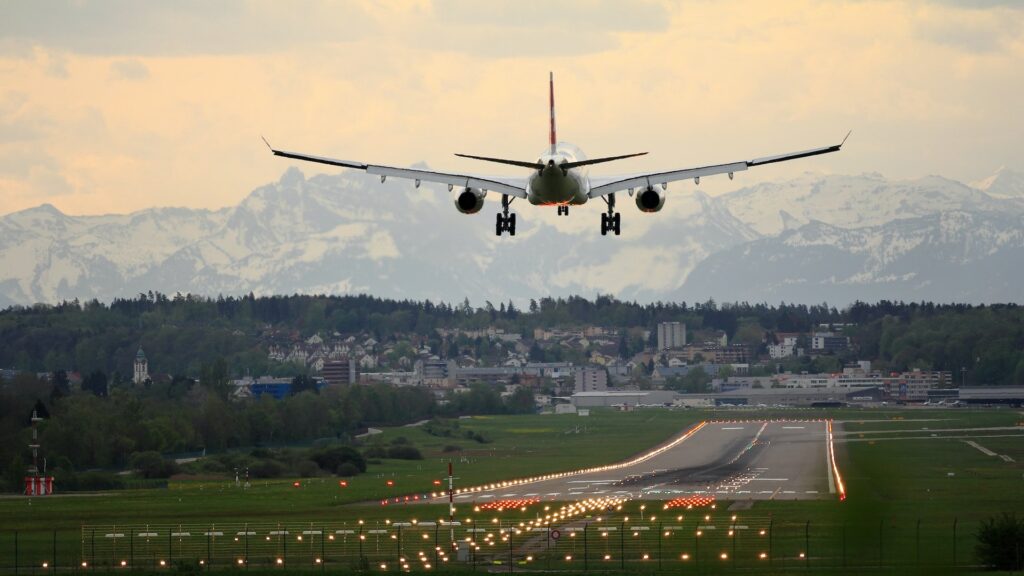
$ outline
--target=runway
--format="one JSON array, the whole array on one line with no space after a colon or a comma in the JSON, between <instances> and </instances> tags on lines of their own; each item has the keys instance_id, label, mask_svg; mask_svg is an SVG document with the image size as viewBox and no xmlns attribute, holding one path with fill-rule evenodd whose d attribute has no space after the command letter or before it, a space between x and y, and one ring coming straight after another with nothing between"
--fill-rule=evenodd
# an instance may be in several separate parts
<instances>
[{"instance_id":1,"label":"runway","mask_svg":"<svg viewBox=\"0 0 1024 576\"><path fill-rule=\"evenodd\" d=\"M630 460L629 464L608 466L597 470L512 484L471 488L456 493L456 503L483 503L505 499L580 500L597 497L621 496L630 499L665 500L694 495L713 497L720 500L775 499L813 499L834 497L828 448L827 423L822 421L747 421L743 422L708 422L685 439L649 457Z\"/></svg>"}]
</instances>

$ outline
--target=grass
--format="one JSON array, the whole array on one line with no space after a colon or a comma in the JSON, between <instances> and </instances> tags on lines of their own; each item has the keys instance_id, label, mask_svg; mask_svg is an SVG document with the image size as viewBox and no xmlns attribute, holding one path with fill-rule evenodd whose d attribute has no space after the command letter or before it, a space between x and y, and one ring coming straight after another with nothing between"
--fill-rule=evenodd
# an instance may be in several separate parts
<instances>
[{"instance_id":1,"label":"grass","mask_svg":"<svg viewBox=\"0 0 1024 576\"><path fill-rule=\"evenodd\" d=\"M931 437L929 429L1017 426L1024 416L1012 410L788 410L768 412L643 410L629 413L595 410L588 419L572 415L483 417L460 420L460 426L494 440L489 443L431 436L421 427L390 428L372 440L388 444L400 435L425 452L423 461L385 460L342 488L336 478L304 479L297 488L291 480L256 481L249 490L237 489L232 481L174 481L167 490L144 490L36 499L0 498L0 559L12 548L12 530L21 530L22 557L40 559L52 555L52 530L58 530L58 553L64 566L76 563L83 547L81 525L259 522L265 525L354 526L359 518L369 526L386 526L386 520L443 517L445 506L380 506L376 501L390 495L429 492L446 473L445 445L460 444L462 455L454 455L457 484L467 485L618 461L668 439L697 420L763 417L836 418L855 441L836 443L837 457L850 497L845 501L757 501L749 511L737 512L748 531L737 531L738 568L765 569L756 556L767 547L765 537L753 536L761 529L772 530L771 570L806 570L803 561L820 570L880 566L899 572L935 573L952 565L954 550L960 567L973 563L974 531L981 520L1004 510L1024 511L1024 437L982 437L975 440L995 453L1009 455L1015 462L987 455L957 438ZM665 569L680 568L680 553L694 553L692 535L704 519L688 511L680 529L660 542L661 556L672 560ZM653 531L623 540L621 549L639 568L643 552L654 555ZM729 553L733 543L724 530L706 531L700 544L706 552ZM610 520L624 525L627 514L636 522L640 503L632 502ZM535 516L536 510L498 514L503 522L518 522ZM708 521L724 527L732 522L723 502ZM579 568L564 561L562 548L551 569L570 570ZM590 548L594 568L615 566L602 564L604 551ZM495 514L459 512L486 524ZM722 571L733 559L705 565L704 570ZM293 550L297 567L312 559ZM1007 431L984 431L977 436L1013 434ZM801 560L798 554L810 549L810 558Z\"/></svg>"}]
</instances>

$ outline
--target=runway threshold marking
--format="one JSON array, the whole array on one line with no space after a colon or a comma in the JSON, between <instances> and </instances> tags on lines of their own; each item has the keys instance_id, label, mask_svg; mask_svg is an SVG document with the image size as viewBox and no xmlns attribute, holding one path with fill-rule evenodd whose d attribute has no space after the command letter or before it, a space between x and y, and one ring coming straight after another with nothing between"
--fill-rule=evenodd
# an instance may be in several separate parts
<instances>
[{"instance_id":1,"label":"runway threshold marking","mask_svg":"<svg viewBox=\"0 0 1024 576\"><path fill-rule=\"evenodd\" d=\"M803 426L783 426L782 429L799 429L801 430L806 428Z\"/></svg>"},{"instance_id":2,"label":"runway threshold marking","mask_svg":"<svg viewBox=\"0 0 1024 576\"><path fill-rule=\"evenodd\" d=\"M969 445L980 451L984 454L988 456L996 456L998 454L988 449L976 442L972 440L965 440L964 442Z\"/></svg>"}]
</instances>

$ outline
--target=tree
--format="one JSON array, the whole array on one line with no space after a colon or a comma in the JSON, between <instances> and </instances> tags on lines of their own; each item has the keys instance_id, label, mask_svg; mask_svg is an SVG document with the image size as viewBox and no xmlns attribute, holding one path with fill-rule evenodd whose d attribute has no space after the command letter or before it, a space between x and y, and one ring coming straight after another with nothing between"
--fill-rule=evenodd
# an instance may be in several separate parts
<instances>
[{"instance_id":1,"label":"tree","mask_svg":"<svg viewBox=\"0 0 1024 576\"><path fill-rule=\"evenodd\" d=\"M1016 571L1024 568L1024 519L1018 519L1014 513L1004 512L1001 515L984 520L978 530L977 534L976 553L980 561L987 566L1000 570L1011 571Z\"/></svg>"},{"instance_id":2,"label":"tree","mask_svg":"<svg viewBox=\"0 0 1024 576\"><path fill-rule=\"evenodd\" d=\"M106 397L108 394L108 382L106 374L100 370L95 370L83 379L82 388L84 391L88 391L98 397Z\"/></svg>"},{"instance_id":3,"label":"tree","mask_svg":"<svg viewBox=\"0 0 1024 576\"><path fill-rule=\"evenodd\" d=\"M709 386L712 378L706 373L702 367L698 366L687 373L683 378L683 389L689 393L700 393L710 391Z\"/></svg>"},{"instance_id":4,"label":"tree","mask_svg":"<svg viewBox=\"0 0 1024 576\"><path fill-rule=\"evenodd\" d=\"M527 414L536 412L536 407L533 392L528 388L520 386L507 398L506 403L507 408L510 413L521 414Z\"/></svg>"},{"instance_id":5,"label":"tree","mask_svg":"<svg viewBox=\"0 0 1024 576\"><path fill-rule=\"evenodd\" d=\"M59 369L54 372L52 377L53 389L51 395L51 399L63 398L70 394L70 384L65 370Z\"/></svg>"},{"instance_id":6,"label":"tree","mask_svg":"<svg viewBox=\"0 0 1024 576\"><path fill-rule=\"evenodd\" d=\"M528 357L531 362L545 362L545 353L544 349L540 347L538 343L534 341L530 348L528 353Z\"/></svg>"},{"instance_id":7,"label":"tree","mask_svg":"<svg viewBox=\"0 0 1024 576\"><path fill-rule=\"evenodd\" d=\"M305 374L296 376L292 379L291 386L290 395L294 396L303 392L310 391L314 393L318 393L318 391L315 380L311 377Z\"/></svg>"}]
</instances>

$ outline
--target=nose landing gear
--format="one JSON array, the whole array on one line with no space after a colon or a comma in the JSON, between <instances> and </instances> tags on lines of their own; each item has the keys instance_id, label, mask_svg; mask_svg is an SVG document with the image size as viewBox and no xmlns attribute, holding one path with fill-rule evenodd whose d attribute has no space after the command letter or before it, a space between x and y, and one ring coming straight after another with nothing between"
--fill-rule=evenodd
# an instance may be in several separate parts
<instances>
[{"instance_id":1,"label":"nose landing gear","mask_svg":"<svg viewBox=\"0 0 1024 576\"><path fill-rule=\"evenodd\" d=\"M621 214L614 211L615 205L615 194L610 194L604 199L608 207L607 212L601 215L601 233L604 237L611 230L616 236L620 235L621 229Z\"/></svg>"},{"instance_id":2,"label":"nose landing gear","mask_svg":"<svg viewBox=\"0 0 1024 576\"><path fill-rule=\"evenodd\" d=\"M569 213L569 206L567 205L561 205L557 207L557 214L561 216L562 215L566 215L566 217Z\"/></svg>"}]
</instances>

